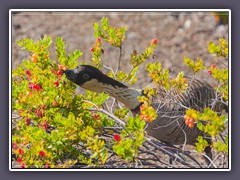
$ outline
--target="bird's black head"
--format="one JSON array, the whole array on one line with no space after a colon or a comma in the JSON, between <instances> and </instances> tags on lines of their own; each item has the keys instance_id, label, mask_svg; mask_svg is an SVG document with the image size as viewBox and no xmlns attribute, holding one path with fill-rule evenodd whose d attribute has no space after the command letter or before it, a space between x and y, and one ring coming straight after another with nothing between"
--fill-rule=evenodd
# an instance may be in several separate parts
<instances>
[{"instance_id":1,"label":"bird's black head","mask_svg":"<svg viewBox=\"0 0 240 180\"><path fill-rule=\"evenodd\" d=\"M80 86L81 86L85 83L94 79L99 81L100 80L101 80L104 75L101 71L94 67L89 65L80 65L74 69L70 70L68 70L64 71L64 73L69 80Z\"/></svg>"},{"instance_id":2,"label":"bird's black head","mask_svg":"<svg viewBox=\"0 0 240 180\"><path fill-rule=\"evenodd\" d=\"M105 90L107 86L110 86L116 88L118 87L123 88L127 88L127 86L122 83L115 80L102 73L100 70L95 67L88 65L81 65L72 70L68 70L64 71L64 72L69 80L82 87L88 90L90 90L96 92L101 92Z\"/></svg>"}]
</instances>

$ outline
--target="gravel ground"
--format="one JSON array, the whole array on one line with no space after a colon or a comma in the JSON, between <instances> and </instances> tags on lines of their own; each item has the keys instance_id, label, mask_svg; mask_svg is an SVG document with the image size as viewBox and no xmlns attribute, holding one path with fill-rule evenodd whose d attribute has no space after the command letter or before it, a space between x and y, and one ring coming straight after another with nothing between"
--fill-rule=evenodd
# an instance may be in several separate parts
<instances>
[{"instance_id":1,"label":"gravel ground","mask_svg":"<svg viewBox=\"0 0 240 180\"><path fill-rule=\"evenodd\" d=\"M12 67L14 68L24 59L28 58L29 52L22 50L16 45L16 41L23 38L28 37L36 40L44 34L52 36L54 40L57 36L63 37L66 43L68 53L78 48L83 52L83 56L79 60L79 62L84 61L88 62L91 57L90 49L95 40L94 36L93 27L93 22L99 22L103 16L109 17L109 25L118 27L127 26L127 38L123 44L123 51L121 65L121 69L127 72L130 68L130 54L135 48L139 53L143 52L153 38L158 38L159 42L155 52L155 58L147 60L150 62L156 61L162 63L163 67L169 69L172 75L180 71L185 71L186 76L192 74L184 64L183 59L184 56L195 59L199 56L207 67L214 63L218 66L222 66L213 56L208 53L207 45L209 41L217 42L220 37L228 39L228 25L223 25L218 23L212 14L205 12L115 12L20 12L12 15ZM103 56L104 62L111 61L112 65L116 65L119 57L119 49L111 47L109 44L105 43ZM142 88L148 84L150 80L145 69L145 64L140 66L138 73L138 82L131 87ZM212 83L206 70L199 75L199 78ZM52 59L56 60L54 48L51 48Z\"/></svg>"},{"instance_id":2,"label":"gravel ground","mask_svg":"<svg viewBox=\"0 0 240 180\"><path fill-rule=\"evenodd\" d=\"M135 48L140 54L149 45L149 41L154 38L159 38L159 43L155 52L155 58L147 60L161 62L164 68L170 69L171 74L181 71L185 71L186 75L191 75L189 69L184 65L183 60L184 56L195 59L199 57L203 59L206 66L210 66L213 62L220 66L214 57L208 53L207 46L209 41L217 42L219 37L223 37L228 39L228 25L219 25L213 15L207 12L118 12L22 12L12 15L12 64L14 69L20 63L22 59L27 58L29 54L25 51L20 49L16 44L17 40L29 37L36 40L44 34L52 36L54 40L57 36L62 36L66 42L68 52L79 49L84 53L78 62L90 60L91 56L90 48L94 43L93 22L99 22L103 16L109 17L109 24L118 27L126 26L128 29L127 34L127 38L123 44L123 51L121 65L122 70L128 71L130 67L130 54ZM103 57L105 62L111 61L113 65L117 62L119 55L119 49L111 47L107 42L104 46L105 51ZM138 82L133 87L141 88L147 85L150 79L147 75L144 63L138 72ZM199 77L211 81L205 70ZM52 49L52 58L56 60L54 49Z\"/></svg>"}]
</instances>

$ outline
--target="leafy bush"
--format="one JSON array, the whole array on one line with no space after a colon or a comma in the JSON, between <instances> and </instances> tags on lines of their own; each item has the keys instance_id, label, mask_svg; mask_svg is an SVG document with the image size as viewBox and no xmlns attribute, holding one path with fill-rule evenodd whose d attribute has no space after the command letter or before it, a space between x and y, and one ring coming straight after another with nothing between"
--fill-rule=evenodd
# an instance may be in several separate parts
<instances>
[{"instance_id":1,"label":"leafy bush","mask_svg":"<svg viewBox=\"0 0 240 180\"><path fill-rule=\"evenodd\" d=\"M50 54L49 47L53 45L52 37L46 36L35 42L32 39L26 38L17 42L18 45L31 53L17 68L12 71L12 111L20 117L17 119L13 119L12 132L12 152L15 156L21 168L43 168L94 167L113 167L112 163L131 162L139 163L140 158L139 153L143 151L138 151L144 146L144 142L151 144L144 133L145 121L150 122L154 120L157 116L156 112L151 106L150 97L157 93L151 88L145 89L146 96L138 97L143 104L140 109L140 115L132 116L128 109L120 107L112 108L114 104L110 107L106 102L112 102L110 96L104 93L96 93L88 91L84 94L76 95L75 92L76 86L65 77L62 70L74 68L78 65L78 61L82 54L81 50L76 50L67 55L64 41L61 37L57 37L54 42L56 53L57 61L50 59ZM127 28L119 28L109 26L108 19L104 17L101 22L93 25L96 39L95 43L91 48L92 55L91 64L100 69L104 68L101 57L104 52L102 45L103 40L120 50L120 62L121 56L122 43L126 37L125 34ZM226 116L219 116L209 108L206 108L203 113L190 109L185 114L195 120L191 123L198 123L198 128L218 139L212 146L220 152L228 153L227 135L225 137L225 143L219 140L219 133L224 132ZM155 47L157 46L158 41L156 38L150 41L149 45L144 52L138 54L135 49L131 54L131 70L127 73L118 69L114 70L110 68L108 75L122 82L132 84L136 82L137 78L136 74L139 66L153 55ZM161 63L148 63L146 68L155 83L169 89L177 87L180 91L184 91L187 87L183 72L179 72L176 78L169 80L169 71L162 68ZM215 89L220 95L218 100L228 100L228 69L220 69L213 65L208 71L217 82ZM220 39L220 44L217 45L211 42L209 45L209 52L214 54L219 58L220 56L227 57L227 43L224 39ZM198 72L207 68L203 65L203 61L199 59L195 61L185 57L184 62L194 71L194 78ZM197 151L202 151L207 145L203 138L199 137L199 141L197 145ZM197 120L203 120L207 122L203 124ZM82 60L81 64L86 64ZM144 151L152 154L152 152Z\"/></svg>"}]
</instances>

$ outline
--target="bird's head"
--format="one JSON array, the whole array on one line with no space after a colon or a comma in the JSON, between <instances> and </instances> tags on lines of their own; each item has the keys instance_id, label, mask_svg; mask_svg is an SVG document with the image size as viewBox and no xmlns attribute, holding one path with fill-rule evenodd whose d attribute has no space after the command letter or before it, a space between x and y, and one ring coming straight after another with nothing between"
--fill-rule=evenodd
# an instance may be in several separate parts
<instances>
[{"instance_id":1,"label":"bird's head","mask_svg":"<svg viewBox=\"0 0 240 180\"><path fill-rule=\"evenodd\" d=\"M96 92L100 92L104 91L105 88L110 86L113 87L128 88L125 85L109 77L104 74L98 69L95 67L88 65L80 65L75 68L76 69L68 70L64 71L64 73L69 80L82 87L88 90Z\"/></svg>"}]
</instances>

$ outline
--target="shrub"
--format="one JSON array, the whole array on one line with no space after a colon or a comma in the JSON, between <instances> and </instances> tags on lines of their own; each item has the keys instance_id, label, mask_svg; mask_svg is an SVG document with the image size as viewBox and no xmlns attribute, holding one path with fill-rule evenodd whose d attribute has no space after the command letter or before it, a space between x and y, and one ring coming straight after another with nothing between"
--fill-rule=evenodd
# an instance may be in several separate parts
<instances>
[{"instance_id":1,"label":"shrub","mask_svg":"<svg viewBox=\"0 0 240 180\"><path fill-rule=\"evenodd\" d=\"M12 152L15 156L21 168L54 168L83 167L113 167L113 162L119 167L126 162L139 163L140 159L139 152L143 153L155 154L151 152L140 150L143 146L145 141L150 144L144 133L145 121L150 122L154 120L157 116L156 112L151 106L151 102L147 99L153 96L156 92L151 88L144 90L148 97L143 96L138 98L143 104L141 107L141 114L132 117L128 109L120 107L107 111L109 110L101 108L112 98L104 93L96 93L88 91L84 94L76 95L75 92L76 86L71 82L67 80L62 70L76 67L82 54L81 50L76 50L67 55L64 41L61 37L57 37L54 42L57 60L50 59L50 54L49 47L53 45L53 39L47 35L35 42L31 39L27 38L18 41L17 44L23 49L28 51L32 54L24 60L12 72L12 109L14 113L18 114L19 119L13 121L12 132ZM121 56L122 43L125 38L126 27L120 28L109 26L108 19L104 17L100 23L94 23L94 27L96 40L94 45L90 48L92 53L91 64L100 69L104 68L101 57L104 52L102 45L103 40L120 50L120 62ZM219 134L223 132L225 128L226 116L218 116L215 112L207 107L202 114L190 108L185 114L194 119L189 125L193 123L198 123L198 128L218 139L212 145L218 152L228 153L227 135L224 138L226 142L220 141ZM138 54L135 49L131 54L131 68L128 73L118 69L109 71L108 75L122 82L132 84L137 81L136 73L140 65L153 55L155 47L157 46L158 41L156 38L150 41L149 45L144 52ZM148 63L147 69L154 82L168 89L177 87L179 91L184 91L188 87L184 78L184 72L179 72L176 78L169 80L169 71L162 68L161 63ZM215 88L220 95L216 100L228 101L228 69L220 69L212 65L209 69L211 76L216 80L217 84ZM219 46L213 43L209 43L209 52L219 57L228 57L227 43L224 39L220 39ZM206 69L201 59L193 60L186 57L184 61L194 72L194 78L198 72ZM198 137L197 151L201 152L207 145L203 138ZM203 124L200 120L208 122ZM86 64L82 60L81 64Z\"/></svg>"}]
</instances>

